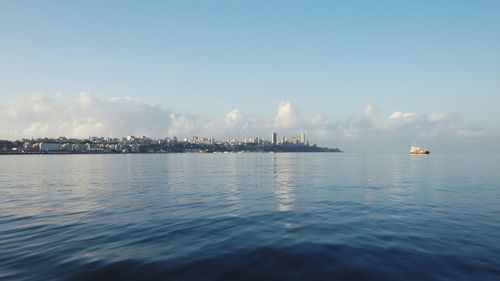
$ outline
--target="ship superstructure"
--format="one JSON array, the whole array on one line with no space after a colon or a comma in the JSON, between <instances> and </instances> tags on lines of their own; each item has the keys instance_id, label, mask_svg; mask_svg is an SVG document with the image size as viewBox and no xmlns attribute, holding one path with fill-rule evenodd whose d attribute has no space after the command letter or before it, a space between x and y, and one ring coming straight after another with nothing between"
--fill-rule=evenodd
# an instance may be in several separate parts
<instances>
[{"instance_id":1,"label":"ship superstructure","mask_svg":"<svg viewBox=\"0 0 500 281\"><path fill-rule=\"evenodd\" d=\"M429 154L430 152L426 149L421 148L421 147L416 144L415 144L413 145L412 145L409 152L411 153L409 154Z\"/></svg>"}]
</instances>

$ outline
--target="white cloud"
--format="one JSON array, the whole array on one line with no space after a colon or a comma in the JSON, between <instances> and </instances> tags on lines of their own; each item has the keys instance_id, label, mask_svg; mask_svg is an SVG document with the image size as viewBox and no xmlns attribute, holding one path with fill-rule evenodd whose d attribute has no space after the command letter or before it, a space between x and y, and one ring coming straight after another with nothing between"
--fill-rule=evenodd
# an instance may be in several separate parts
<instances>
[{"instance_id":1,"label":"white cloud","mask_svg":"<svg viewBox=\"0 0 500 281\"><path fill-rule=\"evenodd\" d=\"M447 118L448 116L449 115L445 112L433 112L429 114L428 113L427 121L433 123L439 122Z\"/></svg>"},{"instance_id":2,"label":"white cloud","mask_svg":"<svg viewBox=\"0 0 500 281\"><path fill-rule=\"evenodd\" d=\"M24 129L23 130L23 134L26 135L41 135L39 136L47 135L49 132L49 127L47 123L42 123L37 122L33 123L28 127Z\"/></svg>"},{"instance_id":3,"label":"white cloud","mask_svg":"<svg viewBox=\"0 0 500 281\"><path fill-rule=\"evenodd\" d=\"M78 97L77 99L78 105L80 105L82 107L95 106L96 104L100 104L100 101L96 98L90 94L86 92L81 92Z\"/></svg>"},{"instance_id":4,"label":"white cloud","mask_svg":"<svg viewBox=\"0 0 500 281\"><path fill-rule=\"evenodd\" d=\"M400 111L394 111L389 117L389 119L409 120L414 120L420 116L420 114L418 113L412 112L408 113L404 113Z\"/></svg>"},{"instance_id":5,"label":"white cloud","mask_svg":"<svg viewBox=\"0 0 500 281\"><path fill-rule=\"evenodd\" d=\"M141 135L164 136L170 127L170 111L136 100L124 98L100 99L88 93L80 93L77 97L67 97L59 95L54 97L38 96L19 97L8 101L0 106L0 138L9 138L50 136L87 137L91 135L114 136L123 136L132 134Z\"/></svg>"},{"instance_id":6,"label":"white cloud","mask_svg":"<svg viewBox=\"0 0 500 281\"><path fill-rule=\"evenodd\" d=\"M16 110L18 109L11 108L7 108L6 112L8 117L9 117L9 118L14 120L18 118L19 114L20 113Z\"/></svg>"},{"instance_id":7,"label":"white cloud","mask_svg":"<svg viewBox=\"0 0 500 281\"><path fill-rule=\"evenodd\" d=\"M289 102L281 102L278 106L274 123L276 128L287 129L294 127L298 127L300 125L299 122L299 113L297 109Z\"/></svg>"},{"instance_id":8,"label":"white cloud","mask_svg":"<svg viewBox=\"0 0 500 281\"><path fill-rule=\"evenodd\" d=\"M262 134L267 135L270 129L272 130L268 124L264 121L259 120L249 115L243 113L238 109L234 109L227 113L222 124L218 125L214 124L212 127L213 131L218 132L221 136L228 137L232 138L237 136L246 137L257 136Z\"/></svg>"},{"instance_id":9,"label":"white cloud","mask_svg":"<svg viewBox=\"0 0 500 281\"><path fill-rule=\"evenodd\" d=\"M225 122L226 126L231 127L237 125L242 122L243 117L239 109L235 109L226 114L225 118Z\"/></svg>"},{"instance_id":10,"label":"white cloud","mask_svg":"<svg viewBox=\"0 0 500 281\"><path fill-rule=\"evenodd\" d=\"M352 117L342 121L331 120L326 116L322 114L318 114L311 118L308 124L307 130L309 136L314 137L318 140L353 141L369 144L371 142L385 140L388 144L394 139L418 139L425 138L438 139L438 138L450 140L469 139L490 136L493 134L491 130L481 127L469 128L445 112L437 112L425 113L394 111L386 117L381 117L377 108L373 105L369 105L364 108L363 116L357 117Z\"/></svg>"},{"instance_id":11,"label":"white cloud","mask_svg":"<svg viewBox=\"0 0 500 281\"><path fill-rule=\"evenodd\" d=\"M168 130L168 135L173 136L180 136L185 137L192 134L194 130L195 126L194 121L189 118L188 116L184 115L180 115L172 113L170 116L171 125L169 129Z\"/></svg>"},{"instance_id":12,"label":"white cloud","mask_svg":"<svg viewBox=\"0 0 500 281\"><path fill-rule=\"evenodd\" d=\"M378 118L379 114L378 115L378 110L375 106L371 105L367 105L364 110L365 117L369 119Z\"/></svg>"},{"instance_id":13,"label":"white cloud","mask_svg":"<svg viewBox=\"0 0 500 281\"><path fill-rule=\"evenodd\" d=\"M460 120L445 112L420 113L397 110L387 114L381 114L375 106L369 105L357 116L342 120L333 120L323 113L314 113L310 118L301 116L298 109L289 102L282 102L278 104L274 120L260 120L237 109L228 112L219 119L211 120L198 115L177 113L137 99L127 98L100 98L85 92L75 96L56 95L52 97L36 95L11 99L0 104L0 139L16 139L24 137L58 136L79 137L87 137L93 135L119 137L129 135L160 137L170 137L212 136L218 138L235 137L239 138L258 136L267 137L272 131L276 131L281 135L291 136L304 132L311 141L325 144L340 143L348 144L354 142L369 144L378 141L393 141L397 139L411 142L418 139L451 140L478 139L496 136L494 130L482 127L465 126Z\"/></svg>"}]
</instances>

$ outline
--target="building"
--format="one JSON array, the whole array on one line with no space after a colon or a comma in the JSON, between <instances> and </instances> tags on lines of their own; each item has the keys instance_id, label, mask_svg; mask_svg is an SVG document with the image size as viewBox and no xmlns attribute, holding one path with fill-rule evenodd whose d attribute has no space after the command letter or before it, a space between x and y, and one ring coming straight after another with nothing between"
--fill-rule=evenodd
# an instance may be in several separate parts
<instances>
[{"instance_id":1,"label":"building","mask_svg":"<svg viewBox=\"0 0 500 281\"><path fill-rule=\"evenodd\" d=\"M277 134L278 133L274 132L272 134L272 145L275 146L277 145Z\"/></svg>"},{"instance_id":2,"label":"building","mask_svg":"<svg viewBox=\"0 0 500 281\"><path fill-rule=\"evenodd\" d=\"M306 144L306 140L305 133L302 133L300 136L300 143L302 144Z\"/></svg>"},{"instance_id":3,"label":"building","mask_svg":"<svg viewBox=\"0 0 500 281\"><path fill-rule=\"evenodd\" d=\"M43 143L43 142L39 144L39 151L41 152L58 151L60 150L60 144L58 143Z\"/></svg>"},{"instance_id":4,"label":"building","mask_svg":"<svg viewBox=\"0 0 500 281\"><path fill-rule=\"evenodd\" d=\"M85 145L77 143L73 144L72 145L71 150L74 152L81 152L85 150Z\"/></svg>"},{"instance_id":5,"label":"building","mask_svg":"<svg viewBox=\"0 0 500 281\"><path fill-rule=\"evenodd\" d=\"M205 137L201 138L198 138L197 141L198 141L197 143L201 144L212 145L214 142L214 138L212 137Z\"/></svg>"},{"instance_id":6,"label":"building","mask_svg":"<svg viewBox=\"0 0 500 281\"><path fill-rule=\"evenodd\" d=\"M60 149L63 151L71 152L72 150L72 144L70 143L65 143L61 145Z\"/></svg>"},{"instance_id":7,"label":"building","mask_svg":"<svg viewBox=\"0 0 500 281\"><path fill-rule=\"evenodd\" d=\"M139 147L140 147L139 144L132 144L131 147L131 152L134 153L138 153L140 152Z\"/></svg>"}]
</instances>

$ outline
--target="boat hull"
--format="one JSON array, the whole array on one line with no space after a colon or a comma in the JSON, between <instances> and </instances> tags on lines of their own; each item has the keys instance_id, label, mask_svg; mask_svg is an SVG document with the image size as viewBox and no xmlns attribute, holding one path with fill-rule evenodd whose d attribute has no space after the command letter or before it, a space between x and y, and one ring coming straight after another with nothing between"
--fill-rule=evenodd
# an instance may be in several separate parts
<instances>
[{"instance_id":1,"label":"boat hull","mask_svg":"<svg viewBox=\"0 0 500 281\"><path fill-rule=\"evenodd\" d=\"M430 154L430 152L426 150L423 151L411 152L410 153L410 154L419 155Z\"/></svg>"}]
</instances>

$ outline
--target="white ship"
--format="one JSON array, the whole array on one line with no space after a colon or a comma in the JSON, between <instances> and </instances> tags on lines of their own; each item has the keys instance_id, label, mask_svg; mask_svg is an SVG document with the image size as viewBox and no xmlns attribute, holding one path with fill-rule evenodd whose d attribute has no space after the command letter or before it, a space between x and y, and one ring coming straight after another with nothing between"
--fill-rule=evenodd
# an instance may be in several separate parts
<instances>
[{"instance_id":1,"label":"white ship","mask_svg":"<svg viewBox=\"0 0 500 281\"><path fill-rule=\"evenodd\" d=\"M411 153L409 154L427 154L431 153L427 150L422 148L416 144L412 145L409 152Z\"/></svg>"}]
</instances>

